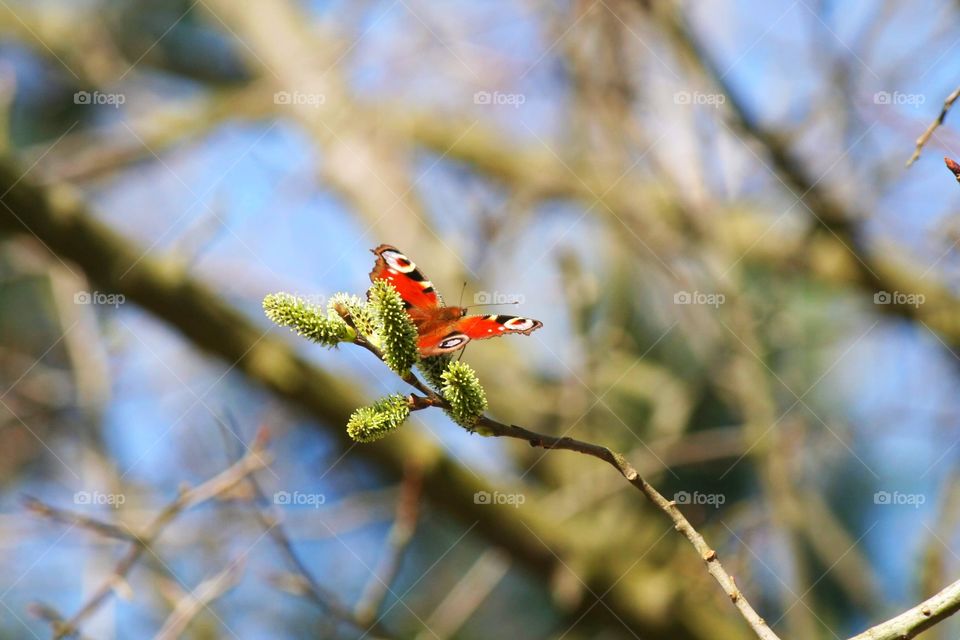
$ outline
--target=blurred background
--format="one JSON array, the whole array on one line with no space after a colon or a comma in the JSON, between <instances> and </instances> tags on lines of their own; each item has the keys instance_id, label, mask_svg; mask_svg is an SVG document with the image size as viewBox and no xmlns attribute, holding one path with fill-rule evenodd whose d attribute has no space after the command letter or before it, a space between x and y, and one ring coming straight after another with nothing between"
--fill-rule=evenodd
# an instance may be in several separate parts
<instances>
[{"instance_id":1,"label":"blurred background","mask_svg":"<svg viewBox=\"0 0 960 640\"><path fill-rule=\"evenodd\" d=\"M265 294L286 290L321 305L336 291L364 294L376 244L393 243L415 260L449 302L491 302L520 302L515 311L545 323L534 335L470 344L464 356L485 384L492 417L552 435L568 435L618 449L701 530L760 614L784 638L843 638L889 617L944 588L960 574L960 436L957 432L960 331L960 190L941 160L960 151L951 115L908 169L915 142L957 86L960 7L956 2L711 0L464 1L0 0L0 606L0 638L41 638L72 630L87 638L745 638L751 633L687 542L613 470L593 458L468 434L437 411L419 411L397 432L375 445L351 444L343 429L352 409L406 386L367 352L348 345L329 351L270 325L259 307ZM260 431L270 433L261 470L246 469ZM957 638L960 625L947 620L923 637Z\"/></svg>"}]
</instances>

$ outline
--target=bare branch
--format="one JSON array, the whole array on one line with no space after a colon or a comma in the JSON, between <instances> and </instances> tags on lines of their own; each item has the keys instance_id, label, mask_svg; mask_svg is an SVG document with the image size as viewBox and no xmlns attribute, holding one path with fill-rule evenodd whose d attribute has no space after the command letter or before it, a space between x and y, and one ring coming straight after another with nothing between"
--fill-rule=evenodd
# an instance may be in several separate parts
<instances>
[{"instance_id":1,"label":"bare branch","mask_svg":"<svg viewBox=\"0 0 960 640\"><path fill-rule=\"evenodd\" d=\"M689 522L677 507L674 501L668 500L643 478L623 455L604 446L565 437L556 437L537 433L516 425L508 425L481 415L477 424L492 436L513 438L527 441L531 446L544 449L559 449L572 451L600 459L614 467L624 478L673 521L675 529L683 535L693 546L707 566L707 570L721 586L758 638L765 640L780 640L738 589L733 578L723 567L715 550L710 547L702 536ZM440 408L449 408L449 404L429 389L411 373L404 380L419 390L427 389L429 395L415 402L421 403L427 401Z\"/></svg>"},{"instance_id":2,"label":"bare branch","mask_svg":"<svg viewBox=\"0 0 960 640\"><path fill-rule=\"evenodd\" d=\"M212 577L202 582L190 593L186 594L180 599L156 636L156 640L171 640L181 637L191 621L210 605L215 600L219 598L229 591L239 583L242 577L244 565L242 556L229 564L224 570Z\"/></svg>"},{"instance_id":3,"label":"bare branch","mask_svg":"<svg viewBox=\"0 0 960 640\"><path fill-rule=\"evenodd\" d=\"M454 637L458 630L483 602L500 582L510 569L510 560L498 549L489 549L481 555L463 575L461 579L448 593L427 620L427 627L441 638ZM420 637L427 637L425 633Z\"/></svg>"},{"instance_id":4,"label":"bare branch","mask_svg":"<svg viewBox=\"0 0 960 640\"><path fill-rule=\"evenodd\" d=\"M91 216L72 190L59 187L41 187L24 177L9 159L0 162L0 191L8 191L0 201L0 231L36 239L39 245L62 260L77 263L97 287L121 294L172 326L198 347L226 360L259 384L309 411L320 428L345 423L354 407L364 403L352 384L315 366L284 342L253 323L210 288L174 264L149 256L138 246ZM463 522L476 523L476 531L490 543L506 549L519 564L544 580L563 568L562 562L541 540L547 540L559 547L578 544L563 529L526 528L513 510L500 512L496 520L487 517L486 507L474 503L473 494L485 488L472 473L444 454L439 446L409 429L391 435L390 441L357 448L357 452L387 474L399 476L409 459L424 461L424 493L432 502ZM693 637L682 620L663 621L625 604L632 590L628 582L602 575L590 575L601 591L613 589L609 608L593 607L589 616L611 622L624 621L642 634L667 631L681 637ZM345 448L353 444L342 428L327 430Z\"/></svg>"},{"instance_id":5,"label":"bare branch","mask_svg":"<svg viewBox=\"0 0 960 640\"><path fill-rule=\"evenodd\" d=\"M388 535L388 544L380 563L374 571L355 608L355 615L357 620L368 625L373 621L400 569L405 552L413 536L417 522L422 482L422 472L412 463L408 468L403 480L397 502L395 522Z\"/></svg>"},{"instance_id":6,"label":"bare branch","mask_svg":"<svg viewBox=\"0 0 960 640\"><path fill-rule=\"evenodd\" d=\"M294 549L293 544L279 519L260 505L267 504L267 498L260 484L253 474L245 478L254 495L254 514L261 526L282 554L291 573L273 580L275 585L287 592L302 596L336 618L372 634L377 638L389 638L394 637L378 621L368 620L361 621L335 594L322 587ZM225 436L225 442L228 444L233 441Z\"/></svg>"},{"instance_id":7,"label":"bare branch","mask_svg":"<svg viewBox=\"0 0 960 640\"><path fill-rule=\"evenodd\" d=\"M957 581L930 598L901 614L887 621L873 627L849 639L851 640L908 640L960 610L960 581Z\"/></svg>"},{"instance_id":8,"label":"bare branch","mask_svg":"<svg viewBox=\"0 0 960 640\"><path fill-rule=\"evenodd\" d=\"M907 167L911 166L919 157L923 148L938 127L942 125L953 104L960 95L960 86L946 98L939 115L937 119L929 125L927 129L917 138L915 150L906 163Z\"/></svg>"},{"instance_id":9,"label":"bare branch","mask_svg":"<svg viewBox=\"0 0 960 640\"><path fill-rule=\"evenodd\" d=\"M86 529L103 536L131 542L137 542L136 534L122 525L116 525L67 510L49 505L35 498L27 496L24 500L24 507L36 515L46 518L59 523Z\"/></svg>"},{"instance_id":10,"label":"bare branch","mask_svg":"<svg viewBox=\"0 0 960 640\"><path fill-rule=\"evenodd\" d=\"M54 639L75 635L81 624L95 612L109 597L117 585L122 583L146 550L151 548L169 523L185 510L228 492L245 478L268 463L268 457L259 439L243 458L216 476L193 488L185 490L156 516L141 533L131 533L133 539L127 552L117 563L110 575L84 604L76 614L66 620L58 620L55 625ZM35 512L58 521L81 524L98 531L103 525L90 519L76 516L72 520L59 510L51 510L36 501L28 505Z\"/></svg>"}]
</instances>

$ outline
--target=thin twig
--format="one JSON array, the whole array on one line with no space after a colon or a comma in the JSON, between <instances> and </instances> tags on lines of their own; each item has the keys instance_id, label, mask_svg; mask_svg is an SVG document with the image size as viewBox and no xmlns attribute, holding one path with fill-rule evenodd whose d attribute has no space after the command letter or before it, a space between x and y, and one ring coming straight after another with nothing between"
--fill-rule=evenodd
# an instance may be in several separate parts
<instances>
[{"instance_id":1,"label":"thin twig","mask_svg":"<svg viewBox=\"0 0 960 640\"><path fill-rule=\"evenodd\" d=\"M354 609L357 620L368 625L374 620L401 567L403 558L416 528L422 484L422 473L416 465L411 463L404 476L397 501L395 521L387 537L388 543L385 552L358 601Z\"/></svg>"},{"instance_id":2,"label":"thin twig","mask_svg":"<svg viewBox=\"0 0 960 640\"><path fill-rule=\"evenodd\" d=\"M673 501L668 500L651 485L645 481L623 455L606 447L566 437L559 438L536 433L515 425L505 425L484 416L479 423L495 436L527 440L531 446L546 449L563 449L577 452L603 460L612 466L672 520L675 528L691 543L707 566L708 571L720 585L758 637L764 640L777 640L777 635L771 630L738 589L732 576L727 573L720 562L717 554L684 516Z\"/></svg>"},{"instance_id":3,"label":"thin twig","mask_svg":"<svg viewBox=\"0 0 960 640\"><path fill-rule=\"evenodd\" d=\"M54 631L54 633L58 633L65 625L64 617L53 606L40 602L32 602L27 607L27 611L31 615L48 623ZM87 640L86 637L74 631L70 636L75 640Z\"/></svg>"},{"instance_id":4,"label":"thin twig","mask_svg":"<svg viewBox=\"0 0 960 640\"><path fill-rule=\"evenodd\" d=\"M957 612L960 608L960 581L957 581L933 596L901 614L891 619L877 625L850 639L851 640L908 640Z\"/></svg>"},{"instance_id":5,"label":"thin twig","mask_svg":"<svg viewBox=\"0 0 960 640\"><path fill-rule=\"evenodd\" d=\"M675 528L692 544L706 564L708 571L722 587L756 635L763 640L780 640L753 608L737 587L734 578L723 568L716 553L677 508L674 501L668 500L651 485L645 481L623 455L604 446L565 437L555 437L537 433L516 425L508 425L482 415L476 423L492 436L513 438L527 441L531 446L544 449L560 449L576 452L603 460L615 468L627 481L641 492L673 521ZM960 610L960 581L957 581L934 596L900 615L868 630L849 640L907 640ZM427 405L448 409L450 405L411 373L403 379L419 390L429 392L423 397L411 397L410 402L418 406Z\"/></svg>"},{"instance_id":6,"label":"thin twig","mask_svg":"<svg viewBox=\"0 0 960 640\"><path fill-rule=\"evenodd\" d=\"M668 500L651 485L645 481L623 455L606 447L566 437L556 437L537 433L519 426L501 423L484 415L478 419L477 426L483 427L489 435L526 440L531 446L544 449L562 449L577 452L603 460L612 466L631 484L641 492L673 521L675 529L687 538L707 565L708 571L721 586L756 635L762 640L780 640L738 589L733 578L723 567L716 553L677 508L675 502ZM410 371L402 377L404 381L422 393L423 397L412 394L408 400L412 409L421 409L430 406L449 409L450 404ZM382 360L382 352L365 342L358 343Z\"/></svg>"},{"instance_id":7,"label":"thin twig","mask_svg":"<svg viewBox=\"0 0 960 640\"><path fill-rule=\"evenodd\" d=\"M244 561L242 556L231 562L224 570L212 577L202 582L192 591L183 595L179 600L156 636L154 640L172 640L176 638L180 638L190 623L194 619L214 601L229 591L239 583L243 573Z\"/></svg>"},{"instance_id":8,"label":"thin twig","mask_svg":"<svg viewBox=\"0 0 960 640\"><path fill-rule=\"evenodd\" d=\"M282 580L277 580L274 584L284 590L304 597L335 618L371 633L377 638L391 638L394 636L380 624L374 621L360 621L348 607L333 593L321 586L294 549L292 542L278 518L261 506L269 503L266 495L255 476L249 475L246 480L254 495L254 514L261 526L280 551L291 573ZM225 437L225 443L231 440ZM228 421L232 419L228 414Z\"/></svg>"},{"instance_id":9,"label":"thin twig","mask_svg":"<svg viewBox=\"0 0 960 640\"><path fill-rule=\"evenodd\" d=\"M556 437L537 433L516 425L508 425L482 415L476 423L492 436L513 438L527 441L531 446L544 449L559 449L573 451L603 460L615 468L624 478L673 521L675 529L691 543L707 566L708 571L720 585L760 640L779 640L778 636L771 630L764 620L753 608L737 587L733 578L723 567L715 550L711 548L676 506L675 502L667 499L642 477L623 455L604 446L586 442L567 437ZM422 398L412 397L411 402L415 404L428 403L437 407L449 409L449 403L430 389L411 372L403 379L426 395Z\"/></svg>"},{"instance_id":10,"label":"thin twig","mask_svg":"<svg viewBox=\"0 0 960 640\"><path fill-rule=\"evenodd\" d=\"M36 515L66 525L87 529L101 536L132 542L137 542L137 535L125 526L109 523L75 512L50 505L34 497L26 496L23 500L24 507Z\"/></svg>"},{"instance_id":11,"label":"thin twig","mask_svg":"<svg viewBox=\"0 0 960 640\"><path fill-rule=\"evenodd\" d=\"M276 582L287 591L303 596L334 617L372 634L376 638L391 638L396 637L377 622L364 623L357 619L349 607L342 603L334 593L321 586L296 552L289 537L277 519L258 508L255 512L259 521L268 530L268 534L282 554L292 574L292 579ZM253 489L258 495L258 501L264 502L265 496L257 484Z\"/></svg>"},{"instance_id":12,"label":"thin twig","mask_svg":"<svg viewBox=\"0 0 960 640\"><path fill-rule=\"evenodd\" d=\"M482 554L464 574L460 580L447 594L426 621L426 625L434 635L443 638L454 637L457 632L479 607L508 572L510 568L510 558L497 548L490 548ZM430 637L426 633L422 633L417 639Z\"/></svg>"},{"instance_id":13,"label":"thin twig","mask_svg":"<svg viewBox=\"0 0 960 640\"><path fill-rule=\"evenodd\" d=\"M140 534L134 533L128 551L117 563L110 575L72 618L55 624L53 637L57 639L75 635L81 623L94 613L109 597L117 585L121 584L146 550L151 548L168 524L182 512L229 491L245 478L268 463L268 457L259 438L248 453L236 463L212 478L193 488L183 490L178 497L160 512ZM61 513L46 510L31 502L33 512L58 520ZM87 519L86 525L93 526L93 520Z\"/></svg>"},{"instance_id":14,"label":"thin twig","mask_svg":"<svg viewBox=\"0 0 960 640\"><path fill-rule=\"evenodd\" d=\"M916 146L913 153L906 163L907 167L911 166L919 157L923 148L938 127L942 125L953 104L960 96L960 87L958 87L945 100L938 118L933 122L927 128L916 141Z\"/></svg>"}]
</instances>

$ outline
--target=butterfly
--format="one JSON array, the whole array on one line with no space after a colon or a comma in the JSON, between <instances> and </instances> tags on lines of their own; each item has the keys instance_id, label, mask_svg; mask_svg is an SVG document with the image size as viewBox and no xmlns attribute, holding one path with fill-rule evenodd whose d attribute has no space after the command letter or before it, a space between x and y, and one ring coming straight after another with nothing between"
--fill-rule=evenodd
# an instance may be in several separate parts
<instances>
[{"instance_id":1,"label":"butterfly","mask_svg":"<svg viewBox=\"0 0 960 640\"><path fill-rule=\"evenodd\" d=\"M467 307L445 306L441 298L413 261L395 247L386 244L382 244L371 251L376 255L376 262L370 274L371 282L383 278L393 284L403 300L408 314L419 334L418 346L421 357L426 357L450 353L461 349L470 341L490 338L511 333L529 334L543 325L540 321L524 317L505 315L468 315Z\"/></svg>"}]
</instances>

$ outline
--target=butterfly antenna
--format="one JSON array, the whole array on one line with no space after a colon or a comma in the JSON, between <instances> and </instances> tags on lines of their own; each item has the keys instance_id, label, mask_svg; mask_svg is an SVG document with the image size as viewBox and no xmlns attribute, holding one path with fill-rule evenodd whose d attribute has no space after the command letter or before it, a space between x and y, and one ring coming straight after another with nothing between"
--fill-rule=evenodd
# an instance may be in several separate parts
<instances>
[{"instance_id":1,"label":"butterfly antenna","mask_svg":"<svg viewBox=\"0 0 960 640\"><path fill-rule=\"evenodd\" d=\"M466 309L485 306L495 306L514 305L518 305L521 303L518 301L512 301L514 302L491 303L481 303L467 306Z\"/></svg>"},{"instance_id":2,"label":"butterfly antenna","mask_svg":"<svg viewBox=\"0 0 960 640\"><path fill-rule=\"evenodd\" d=\"M463 297L467 283L468 282L464 281L461 290L460 299L459 297L458 307L462 307L462 303Z\"/></svg>"}]
</instances>

